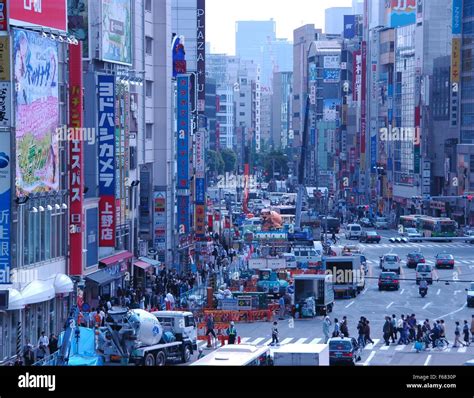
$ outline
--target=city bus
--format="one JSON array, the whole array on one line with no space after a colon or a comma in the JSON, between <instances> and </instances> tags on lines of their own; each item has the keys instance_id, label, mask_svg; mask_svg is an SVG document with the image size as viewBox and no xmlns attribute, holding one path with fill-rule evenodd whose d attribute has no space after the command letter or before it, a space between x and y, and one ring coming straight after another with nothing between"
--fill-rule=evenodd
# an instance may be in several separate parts
<instances>
[{"instance_id":1,"label":"city bus","mask_svg":"<svg viewBox=\"0 0 474 398\"><path fill-rule=\"evenodd\" d=\"M451 238L457 235L456 231L459 225L454 221L448 218L439 218L424 216L418 218L417 223L417 230L421 233L426 237L441 238Z\"/></svg>"},{"instance_id":2,"label":"city bus","mask_svg":"<svg viewBox=\"0 0 474 398\"><path fill-rule=\"evenodd\" d=\"M191 364L191 366L267 366L269 362L270 351L268 346L259 346L247 344L235 344L231 345L225 345L210 353L202 358Z\"/></svg>"},{"instance_id":3,"label":"city bus","mask_svg":"<svg viewBox=\"0 0 474 398\"><path fill-rule=\"evenodd\" d=\"M420 215L411 215L407 216L401 216L400 219L400 223L404 228L418 228L418 225L417 220L423 216Z\"/></svg>"}]
</instances>

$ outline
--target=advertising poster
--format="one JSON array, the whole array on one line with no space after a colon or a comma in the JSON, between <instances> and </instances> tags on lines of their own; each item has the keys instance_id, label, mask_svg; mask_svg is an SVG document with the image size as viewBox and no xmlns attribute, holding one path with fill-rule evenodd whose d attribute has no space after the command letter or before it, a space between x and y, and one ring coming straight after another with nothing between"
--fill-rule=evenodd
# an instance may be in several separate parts
<instances>
[{"instance_id":1,"label":"advertising poster","mask_svg":"<svg viewBox=\"0 0 474 398\"><path fill-rule=\"evenodd\" d=\"M362 56L361 51L355 51L353 57L354 55L353 72L354 77L353 88L353 100L356 101L356 102L360 100L361 96L361 87L362 79L361 81L362 75Z\"/></svg>"},{"instance_id":2,"label":"advertising poster","mask_svg":"<svg viewBox=\"0 0 474 398\"><path fill-rule=\"evenodd\" d=\"M83 57L87 59L91 58L90 57L89 50L89 19L88 15L89 5L88 6L89 0L68 0L68 29L69 33L82 43L83 53Z\"/></svg>"},{"instance_id":3,"label":"advertising poster","mask_svg":"<svg viewBox=\"0 0 474 398\"><path fill-rule=\"evenodd\" d=\"M69 198L70 214L70 268L69 275L82 276L83 254L83 236L84 222L83 218L84 182L84 159L83 151L84 141L79 137L75 137L69 144L69 178L70 194ZM70 58L69 105L70 109L69 116L69 126L75 129L79 129L83 127L83 89L82 46L69 45Z\"/></svg>"},{"instance_id":4,"label":"advertising poster","mask_svg":"<svg viewBox=\"0 0 474 398\"><path fill-rule=\"evenodd\" d=\"M463 5L463 0L451 0L453 1L452 22L452 34L455 35L460 35L462 32L462 17L463 13L462 9Z\"/></svg>"},{"instance_id":5,"label":"advertising poster","mask_svg":"<svg viewBox=\"0 0 474 398\"><path fill-rule=\"evenodd\" d=\"M166 192L155 192L154 195L154 248L163 255L166 250Z\"/></svg>"},{"instance_id":6,"label":"advertising poster","mask_svg":"<svg viewBox=\"0 0 474 398\"><path fill-rule=\"evenodd\" d=\"M190 75L178 75L177 100L177 121L178 125L177 150L177 189L189 189L189 172L190 154L189 145L190 123Z\"/></svg>"},{"instance_id":7,"label":"advertising poster","mask_svg":"<svg viewBox=\"0 0 474 398\"><path fill-rule=\"evenodd\" d=\"M190 231L190 196L177 196L178 212L178 231L179 235L187 235Z\"/></svg>"},{"instance_id":8,"label":"advertising poster","mask_svg":"<svg viewBox=\"0 0 474 398\"><path fill-rule=\"evenodd\" d=\"M0 30L3 31L7 30L7 7L6 0L0 0Z\"/></svg>"},{"instance_id":9,"label":"advertising poster","mask_svg":"<svg viewBox=\"0 0 474 398\"><path fill-rule=\"evenodd\" d=\"M339 69L340 67L340 56L338 55L334 56L324 56L324 68L327 69Z\"/></svg>"},{"instance_id":10,"label":"advertising poster","mask_svg":"<svg viewBox=\"0 0 474 398\"><path fill-rule=\"evenodd\" d=\"M187 72L186 55L184 45L184 36L175 36L172 43L173 70L173 78L176 78L178 74L184 74Z\"/></svg>"},{"instance_id":11,"label":"advertising poster","mask_svg":"<svg viewBox=\"0 0 474 398\"><path fill-rule=\"evenodd\" d=\"M339 69L324 69L323 78L324 83L338 83L340 82L341 74L341 70Z\"/></svg>"},{"instance_id":12,"label":"advertising poster","mask_svg":"<svg viewBox=\"0 0 474 398\"><path fill-rule=\"evenodd\" d=\"M22 196L37 192L57 191L59 187L59 147L57 130L59 125L58 54L58 43L42 36L39 33L14 29L13 34L13 51L15 94L16 98L14 111L16 116L16 155L17 159L16 176L17 195Z\"/></svg>"},{"instance_id":13,"label":"advertising poster","mask_svg":"<svg viewBox=\"0 0 474 398\"><path fill-rule=\"evenodd\" d=\"M197 76L198 100L197 109L199 113L205 113L205 104L206 98L205 91L206 69L206 9L205 0L197 0Z\"/></svg>"},{"instance_id":14,"label":"advertising poster","mask_svg":"<svg viewBox=\"0 0 474 398\"><path fill-rule=\"evenodd\" d=\"M102 60L105 61L127 65L132 65L131 32L131 0L102 0L102 42L101 46L102 50Z\"/></svg>"},{"instance_id":15,"label":"advertising poster","mask_svg":"<svg viewBox=\"0 0 474 398\"><path fill-rule=\"evenodd\" d=\"M9 3L9 21L11 25L22 27L30 27L47 28L67 32L67 11L66 0L11 0Z\"/></svg>"},{"instance_id":16,"label":"advertising poster","mask_svg":"<svg viewBox=\"0 0 474 398\"><path fill-rule=\"evenodd\" d=\"M98 208L91 208L86 210L86 240L87 238L86 245L87 250L86 261L86 266L87 268L96 266L98 263L98 241L97 237L98 225L99 217Z\"/></svg>"},{"instance_id":17,"label":"advertising poster","mask_svg":"<svg viewBox=\"0 0 474 398\"><path fill-rule=\"evenodd\" d=\"M335 122L338 118L338 114L339 114L338 110L341 104L341 100L339 99L331 99L327 100L324 100L323 111L323 120L326 121L330 121Z\"/></svg>"},{"instance_id":18,"label":"advertising poster","mask_svg":"<svg viewBox=\"0 0 474 398\"><path fill-rule=\"evenodd\" d=\"M11 82L0 82L0 127L9 127L12 125L11 104Z\"/></svg>"},{"instance_id":19,"label":"advertising poster","mask_svg":"<svg viewBox=\"0 0 474 398\"><path fill-rule=\"evenodd\" d=\"M355 29L356 23L356 16L354 15L344 15L344 32L343 34L345 39L353 39L356 35L356 27Z\"/></svg>"},{"instance_id":20,"label":"advertising poster","mask_svg":"<svg viewBox=\"0 0 474 398\"><path fill-rule=\"evenodd\" d=\"M387 20L389 27L396 28L410 25L416 23L417 15L417 0L386 0L385 4L386 10Z\"/></svg>"},{"instance_id":21,"label":"advertising poster","mask_svg":"<svg viewBox=\"0 0 474 398\"><path fill-rule=\"evenodd\" d=\"M459 38L453 38L452 41L452 46L451 69L451 82L454 83L460 83L461 63L461 39Z\"/></svg>"},{"instance_id":22,"label":"advertising poster","mask_svg":"<svg viewBox=\"0 0 474 398\"><path fill-rule=\"evenodd\" d=\"M115 247L116 210L115 195L115 173L116 169L115 152L115 105L114 101L115 91L115 77L112 75L98 75L98 91L99 95L98 108L99 150L98 168L99 176L99 243L100 247Z\"/></svg>"},{"instance_id":23,"label":"advertising poster","mask_svg":"<svg viewBox=\"0 0 474 398\"><path fill-rule=\"evenodd\" d=\"M0 228L2 233L0 235L0 246L2 249L0 252L0 284L10 284L10 279L11 257L10 251L11 247L10 233L11 219L11 170L10 163L11 159L10 146L10 131L0 133Z\"/></svg>"},{"instance_id":24,"label":"advertising poster","mask_svg":"<svg viewBox=\"0 0 474 398\"><path fill-rule=\"evenodd\" d=\"M0 39L0 81L10 81L10 36L1 36Z\"/></svg>"}]
</instances>

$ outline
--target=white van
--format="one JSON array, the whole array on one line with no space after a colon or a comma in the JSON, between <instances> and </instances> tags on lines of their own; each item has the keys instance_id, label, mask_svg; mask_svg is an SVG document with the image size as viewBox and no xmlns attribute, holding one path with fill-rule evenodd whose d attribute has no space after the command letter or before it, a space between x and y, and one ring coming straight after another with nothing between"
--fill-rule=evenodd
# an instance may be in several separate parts
<instances>
[{"instance_id":1,"label":"white van","mask_svg":"<svg viewBox=\"0 0 474 398\"><path fill-rule=\"evenodd\" d=\"M349 224L346 229L345 235L346 239L359 239L361 235L362 231L362 227L358 224Z\"/></svg>"},{"instance_id":2,"label":"white van","mask_svg":"<svg viewBox=\"0 0 474 398\"><path fill-rule=\"evenodd\" d=\"M295 255L292 253L283 253L282 258L285 259L287 269L295 269L297 268L297 264Z\"/></svg>"}]
</instances>

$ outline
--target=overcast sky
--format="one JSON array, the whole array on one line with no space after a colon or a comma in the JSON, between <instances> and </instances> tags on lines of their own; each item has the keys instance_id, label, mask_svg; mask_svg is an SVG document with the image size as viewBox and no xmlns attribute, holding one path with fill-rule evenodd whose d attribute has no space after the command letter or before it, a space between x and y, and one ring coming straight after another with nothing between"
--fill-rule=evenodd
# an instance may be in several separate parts
<instances>
[{"instance_id":1,"label":"overcast sky","mask_svg":"<svg viewBox=\"0 0 474 398\"><path fill-rule=\"evenodd\" d=\"M211 43L211 53L220 53L235 54L235 22L241 20L268 20L272 17L276 22L278 38L287 38L292 42L294 29L308 23L315 24L316 28L324 29L325 15L325 9L331 7L352 7L352 0L206 0L206 41Z\"/></svg>"}]
</instances>

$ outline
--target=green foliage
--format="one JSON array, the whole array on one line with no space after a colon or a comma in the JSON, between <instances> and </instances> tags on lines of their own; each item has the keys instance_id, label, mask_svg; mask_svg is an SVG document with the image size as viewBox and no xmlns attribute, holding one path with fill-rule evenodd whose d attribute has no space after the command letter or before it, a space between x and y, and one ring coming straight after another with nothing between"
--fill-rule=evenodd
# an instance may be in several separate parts
<instances>
[{"instance_id":1,"label":"green foliage","mask_svg":"<svg viewBox=\"0 0 474 398\"><path fill-rule=\"evenodd\" d=\"M237 157L234 151L233 151L229 149L225 149L220 152L220 154L224 163L224 171L230 173L235 171L237 162Z\"/></svg>"}]
</instances>

